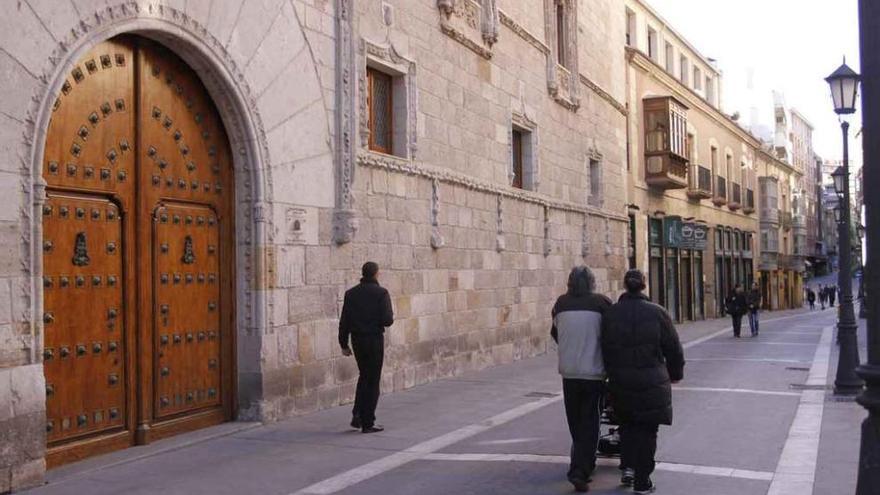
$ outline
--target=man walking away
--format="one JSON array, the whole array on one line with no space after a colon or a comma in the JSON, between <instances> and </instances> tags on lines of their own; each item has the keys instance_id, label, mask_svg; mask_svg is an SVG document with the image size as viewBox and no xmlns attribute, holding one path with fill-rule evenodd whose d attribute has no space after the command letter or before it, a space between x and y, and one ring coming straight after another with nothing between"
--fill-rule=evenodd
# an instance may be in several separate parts
<instances>
[{"instance_id":1,"label":"man walking away","mask_svg":"<svg viewBox=\"0 0 880 495\"><path fill-rule=\"evenodd\" d=\"M820 283L818 290L818 295L820 303L820 307L822 311L823 310L825 309L825 303L827 299L827 288L822 286Z\"/></svg>"},{"instance_id":2,"label":"man walking away","mask_svg":"<svg viewBox=\"0 0 880 495\"><path fill-rule=\"evenodd\" d=\"M747 297L748 311L750 328L752 337L758 336L759 331L759 311L761 306L762 298L761 292L757 283L753 283L750 291Z\"/></svg>"},{"instance_id":3,"label":"man walking away","mask_svg":"<svg viewBox=\"0 0 880 495\"><path fill-rule=\"evenodd\" d=\"M836 285L831 285L833 286L828 286L828 295L829 303L830 307L834 307L838 289Z\"/></svg>"},{"instance_id":4,"label":"man walking away","mask_svg":"<svg viewBox=\"0 0 880 495\"><path fill-rule=\"evenodd\" d=\"M731 315L732 320L734 337L740 339L742 316L747 312L747 302L741 285L736 285L725 302L726 312Z\"/></svg>"},{"instance_id":5,"label":"man walking away","mask_svg":"<svg viewBox=\"0 0 880 495\"><path fill-rule=\"evenodd\" d=\"M346 292L339 327L339 342L344 356L352 356L352 351L349 347L349 335L359 372L351 427L360 428L363 433L381 432L383 428L375 424L375 413L380 393L380 382L384 356L384 328L393 325L393 313L389 292L378 284L379 266L373 262L366 262L362 268L362 277L360 283Z\"/></svg>"},{"instance_id":6,"label":"man walking away","mask_svg":"<svg viewBox=\"0 0 880 495\"><path fill-rule=\"evenodd\" d=\"M816 293L810 288L808 288L807 294L807 298L809 305L809 307L811 311L815 309Z\"/></svg>"},{"instance_id":7,"label":"man walking away","mask_svg":"<svg viewBox=\"0 0 880 495\"><path fill-rule=\"evenodd\" d=\"M567 476L578 492L588 492L588 482L595 467L600 424L600 400L604 390L605 371L601 351L601 328L603 315L612 304L611 300L600 294L595 294L595 279L589 268L583 266L573 268L569 276L567 293L558 298L552 310L553 323L550 336L558 343L558 368L563 380L563 391L566 416L572 440L570 467Z\"/></svg>"},{"instance_id":8,"label":"man walking away","mask_svg":"<svg viewBox=\"0 0 880 495\"><path fill-rule=\"evenodd\" d=\"M632 484L635 494L653 493L655 487L650 477L654 469L658 428L660 424L671 425L673 416L671 384L679 382L683 378L684 356L678 335L670 317L664 308L653 303L642 293L646 286L645 277L640 270L630 270L625 274L624 283L627 292L605 313L601 338L603 356L615 413L620 421L621 447L621 465L625 469L620 482L625 485Z\"/></svg>"}]
</instances>

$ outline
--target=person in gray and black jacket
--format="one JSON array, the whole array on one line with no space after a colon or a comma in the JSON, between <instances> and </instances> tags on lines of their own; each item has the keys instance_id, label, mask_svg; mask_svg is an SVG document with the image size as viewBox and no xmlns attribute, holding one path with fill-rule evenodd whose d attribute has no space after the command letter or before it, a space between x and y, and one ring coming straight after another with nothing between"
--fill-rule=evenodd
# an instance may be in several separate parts
<instances>
[{"instance_id":1,"label":"person in gray and black jacket","mask_svg":"<svg viewBox=\"0 0 880 495\"><path fill-rule=\"evenodd\" d=\"M552 310L553 323L551 331L552 338L558 343L559 371L563 378L563 393L567 420L572 439L570 468L567 477L578 492L587 492L589 479L596 465L596 451L599 438L600 418L600 402L604 389L605 371L601 349L602 318L606 310L611 307L612 301L604 295L594 293L596 280L588 267L580 266L572 269L569 276L567 293L559 297Z\"/></svg>"}]
</instances>

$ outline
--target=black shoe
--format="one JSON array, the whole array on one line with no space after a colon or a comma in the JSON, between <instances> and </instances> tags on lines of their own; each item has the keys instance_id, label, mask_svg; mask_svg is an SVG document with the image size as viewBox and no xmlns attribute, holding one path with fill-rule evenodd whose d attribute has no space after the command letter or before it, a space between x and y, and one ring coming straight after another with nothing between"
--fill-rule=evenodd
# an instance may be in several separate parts
<instances>
[{"instance_id":1,"label":"black shoe","mask_svg":"<svg viewBox=\"0 0 880 495\"><path fill-rule=\"evenodd\" d=\"M360 429L362 428L362 424L361 419L357 416L353 416L351 421L350 426L355 429Z\"/></svg>"},{"instance_id":2,"label":"black shoe","mask_svg":"<svg viewBox=\"0 0 880 495\"><path fill-rule=\"evenodd\" d=\"M569 480L573 485L576 492L588 492L589 488L587 480L579 477L570 477Z\"/></svg>"},{"instance_id":3,"label":"black shoe","mask_svg":"<svg viewBox=\"0 0 880 495\"><path fill-rule=\"evenodd\" d=\"M628 486L626 487L633 486L635 473L633 469L626 468L622 472L620 483L621 486Z\"/></svg>"},{"instance_id":4,"label":"black shoe","mask_svg":"<svg viewBox=\"0 0 880 495\"><path fill-rule=\"evenodd\" d=\"M381 432L384 431L384 427L377 425L374 425L370 426L366 426L362 427L362 433L366 434L371 433Z\"/></svg>"},{"instance_id":5,"label":"black shoe","mask_svg":"<svg viewBox=\"0 0 880 495\"><path fill-rule=\"evenodd\" d=\"M633 487L633 492L637 494L646 494L653 493L656 489L656 485L649 479L643 481L635 480Z\"/></svg>"}]
</instances>

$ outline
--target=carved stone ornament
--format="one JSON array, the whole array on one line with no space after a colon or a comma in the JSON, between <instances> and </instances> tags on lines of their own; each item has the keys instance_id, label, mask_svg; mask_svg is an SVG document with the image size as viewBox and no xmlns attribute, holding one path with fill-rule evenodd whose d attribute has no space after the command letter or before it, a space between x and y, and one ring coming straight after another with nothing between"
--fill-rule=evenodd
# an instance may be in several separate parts
<instances>
[{"instance_id":1,"label":"carved stone ornament","mask_svg":"<svg viewBox=\"0 0 880 495\"><path fill-rule=\"evenodd\" d=\"M354 238L359 226L355 210L335 210L333 218L333 236L334 242L341 245L351 242Z\"/></svg>"},{"instance_id":2,"label":"carved stone ornament","mask_svg":"<svg viewBox=\"0 0 880 495\"><path fill-rule=\"evenodd\" d=\"M455 0L437 0L437 6L441 13L443 13L448 19L452 15L455 10Z\"/></svg>"},{"instance_id":3,"label":"carved stone ornament","mask_svg":"<svg viewBox=\"0 0 880 495\"><path fill-rule=\"evenodd\" d=\"M549 207L545 206L544 209L544 224L543 228L544 236L544 242L543 253L545 257L549 256L552 252L552 246L550 238L550 211Z\"/></svg>"},{"instance_id":4,"label":"carved stone ornament","mask_svg":"<svg viewBox=\"0 0 880 495\"><path fill-rule=\"evenodd\" d=\"M183 254L181 258L181 262L185 264L192 264L195 262L195 258L193 246L193 241L191 236L187 235L184 240L184 250Z\"/></svg>"},{"instance_id":5,"label":"carved stone ornament","mask_svg":"<svg viewBox=\"0 0 880 495\"><path fill-rule=\"evenodd\" d=\"M90 258L87 251L87 241L85 232L78 232L75 238L74 253L72 259L73 266L86 266L90 264Z\"/></svg>"},{"instance_id":6,"label":"carved stone ornament","mask_svg":"<svg viewBox=\"0 0 880 495\"><path fill-rule=\"evenodd\" d=\"M439 249L445 245L445 240L443 237L439 227L439 218L440 202L439 189L440 187L439 180L435 179L431 181L432 183L431 222L432 226L430 243L433 249Z\"/></svg>"},{"instance_id":7,"label":"carved stone ornament","mask_svg":"<svg viewBox=\"0 0 880 495\"><path fill-rule=\"evenodd\" d=\"M506 243L503 232L503 197L498 194L496 202L496 210L497 214L496 221L496 251L500 253L506 249Z\"/></svg>"},{"instance_id":8,"label":"carved stone ornament","mask_svg":"<svg viewBox=\"0 0 880 495\"><path fill-rule=\"evenodd\" d=\"M589 235L589 215L584 214L583 217L581 247L581 253L582 257L586 258L590 254Z\"/></svg>"}]
</instances>

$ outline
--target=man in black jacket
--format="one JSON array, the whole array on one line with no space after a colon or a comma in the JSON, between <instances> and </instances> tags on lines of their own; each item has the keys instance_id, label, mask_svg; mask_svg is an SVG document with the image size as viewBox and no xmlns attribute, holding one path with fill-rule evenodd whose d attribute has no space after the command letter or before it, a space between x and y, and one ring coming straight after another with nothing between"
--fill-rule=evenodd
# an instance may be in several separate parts
<instances>
[{"instance_id":1,"label":"man in black jacket","mask_svg":"<svg viewBox=\"0 0 880 495\"><path fill-rule=\"evenodd\" d=\"M640 270L629 270L625 276L624 285L627 291L604 315L601 338L603 355L614 411L621 424L621 466L624 470L621 483L627 485L631 483L635 493L649 493L655 489L650 477L655 467L654 456L656 449L657 435L660 424L671 425L673 416L671 384L682 380L684 363L683 350L673 323L665 309L651 302L642 292L646 286L645 277Z\"/></svg>"},{"instance_id":2,"label":"man in black jacket","mask_svg":"<svg viewBox=\"0 0 880 495\"><path fill-rule=\"evenodd\" d=\"M363 433L383 432L383 428L375 424L375 412L380 392L381 375L384 357L384 328L393 325L393 314L390 296L387 290L379 285L378 278L379 266L373 262L366 262L362 268L362 277L360 283L346 292L339 324L339 342L344 356L352 356L352 351L349 347L350 336L359 373L351 424L352 428L360 428Z\"/></svg>"},{"instance_id":3,"label":"man in black jacket","mask_svg":"<svg viewBox=\"0 0 880 495\"><path fill-rule=\"evenodd\" d=\"M734 337L736 338L740 338L742 317L747 311L747 301L741 285L736 285L726 300L725 303L727 313L731 315Z\"/></svg>"}]
</instances>

